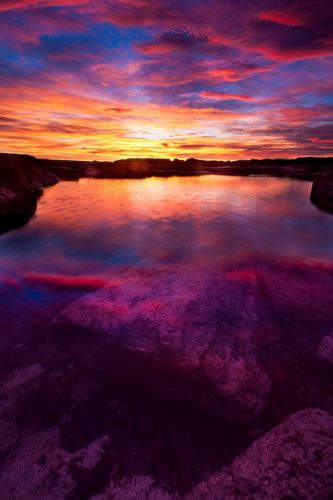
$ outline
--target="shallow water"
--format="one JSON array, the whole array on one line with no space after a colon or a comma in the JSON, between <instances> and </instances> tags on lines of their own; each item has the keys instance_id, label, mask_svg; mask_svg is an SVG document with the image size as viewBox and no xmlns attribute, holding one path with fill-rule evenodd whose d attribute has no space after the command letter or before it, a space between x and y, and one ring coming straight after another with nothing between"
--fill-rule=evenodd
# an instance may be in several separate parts
<instances>
[{"instance_id":1,"label":"shallow water","mask_svg":"<svg viewBox=\"0 0 333 500\"><path fill-rule=\"evenodd\" d=\"M0 236L0 275L20 277L33 272L66 276L107 277L115 267L125 265L148 265L160 262L176 262L195 258L225 260L236 259L251 255L299 257L305 259L331 259L333 255L333 217L317 209L309 200L311 183L283 178L213 176L154 178L139 180L107 180L83 179L78 182L63 182L47 189L39 201L36 215L25 227Z\"/></svg>"}]
</instances>

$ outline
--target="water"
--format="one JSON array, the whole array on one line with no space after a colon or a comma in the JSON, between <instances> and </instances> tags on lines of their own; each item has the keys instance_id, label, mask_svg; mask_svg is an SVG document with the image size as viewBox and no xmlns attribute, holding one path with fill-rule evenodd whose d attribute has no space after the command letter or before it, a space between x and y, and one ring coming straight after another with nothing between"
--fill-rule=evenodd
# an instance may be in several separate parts
<instances>
[{"instance_id":1,"label":"water","mask_svg":"<svg viewBox=\"0 0 333 500\"><path fill-rule=\"evenodd\" d=\"M83 179L78 182L64 182L46 189L38 204L37 213L27 226L0 237L0 276L23 277L30 273L50 274L64 276L108 277L115 267L126 265L149 265L161 262L176 262L198 258L213 260L241 259L250 255L263 256L285 256L306 259L330 260L333 256L333 216L320 211L309 202L311 183L281 178L252 177L202 176L198 177L153 178L141 180L105 180Z\"/></svg>"}]
</instances>

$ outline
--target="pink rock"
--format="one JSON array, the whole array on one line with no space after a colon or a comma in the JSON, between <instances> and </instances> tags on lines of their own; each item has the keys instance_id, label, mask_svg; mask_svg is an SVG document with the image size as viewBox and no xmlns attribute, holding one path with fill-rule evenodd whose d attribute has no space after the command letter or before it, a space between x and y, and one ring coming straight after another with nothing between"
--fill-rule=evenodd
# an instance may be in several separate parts
<instances>
[{"instance_id":1,"label":"pink rock","mask_svg":"<svg viewBox=\"0 0 333 500\"><path fill-rule=\"evenodd\" d=\"M333 321L333 270L328 267L282 262L251 262L240 263L227 269L220 266L202 265L174 265L128 271L114 277L106 287L71 304L56 318L55 323L63 335L64 342L86 366L107 376L119 373L162 397L190 402L201 410L235 421L247 420L259 414L266 406L271 387L271 383L262 351L288 333L294 337L317 328L324 328ZM300 331L290 330L291 320Z\"/></svg>"},{"instance_id":2,"label":"pink rock","mask_svg":"<svg viewBox=\"0 0 333 500\"><path fill-rule=\"evenodd\" d=\"M227 468L211 477L208 481L202 483L198 486L187 496L185 500L232 500L241 498L248 499L267 499L296 498L319 500L331 498L333 491L333 418L330 414L316 409L308 409L297 413L287 418L284 422L256 441Z\"/></svg>"},{"instance_id":3,"label":"pink rock","mask_svg":"<svg viewBox=\"0 0 333 500\"><path fill-rule=\"evenodd\" d=\"M103 437L92 442L86 447L81 449L73 454L61 447L60 430L55 426L41 432L35 432L24 437L14 453L8 456L3 464L0 472L1 494L1 500L21 499L26 500L61 500L67 498L77 498L74 494L78 478L94 473L104 455L109 444L109 437Z\"/></svg>"}]
</instances>

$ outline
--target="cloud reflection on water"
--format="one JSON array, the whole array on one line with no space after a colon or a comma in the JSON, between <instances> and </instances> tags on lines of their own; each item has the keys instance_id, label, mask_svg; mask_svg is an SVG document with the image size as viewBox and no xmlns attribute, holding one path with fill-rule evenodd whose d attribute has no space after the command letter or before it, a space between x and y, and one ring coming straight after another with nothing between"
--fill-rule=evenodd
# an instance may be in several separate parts
<instances>
[{"instance_id":1,"label":"cloud reflection on water","mask_svg":"<svg viewBox=\"0 0 333 500\"><path fill-rule=\"evenodd\" d=\"M12 277L29 273L107 278L114 269L123 266L141 264L145 265L195 259L223 260L240 259L249 255L299 257L307 259L330 259L333 255L333 218L312 206L309 201L310 183L295 180L258 177L239 177L206 176L200 177L134 180L102 180L84 179L77 183L64 182L46 190L39 203L36 217L24 228L4 235L0 241L0 262L1 274Z\"/></svg>"}]
</instances>

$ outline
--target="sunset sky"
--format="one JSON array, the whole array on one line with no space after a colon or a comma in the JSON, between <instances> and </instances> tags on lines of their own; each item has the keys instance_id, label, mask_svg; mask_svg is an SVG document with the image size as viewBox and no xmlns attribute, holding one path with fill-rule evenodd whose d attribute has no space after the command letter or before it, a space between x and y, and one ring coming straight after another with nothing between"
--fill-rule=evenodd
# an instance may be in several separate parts
<instances>
[{"instance_id":1,"label":"sunset sky","mask_svg":"<svg viewBox=\"0 0 333 500\"><path fill-rule=\"evenodd\" d=\"M333 150L333 0L117 0L0 0L0 150L4 152L29 153L39 157L57 158L110 160L127 157L153 157L223 159L312 156L331 156Z\"/></svg>"}]
</instances>

